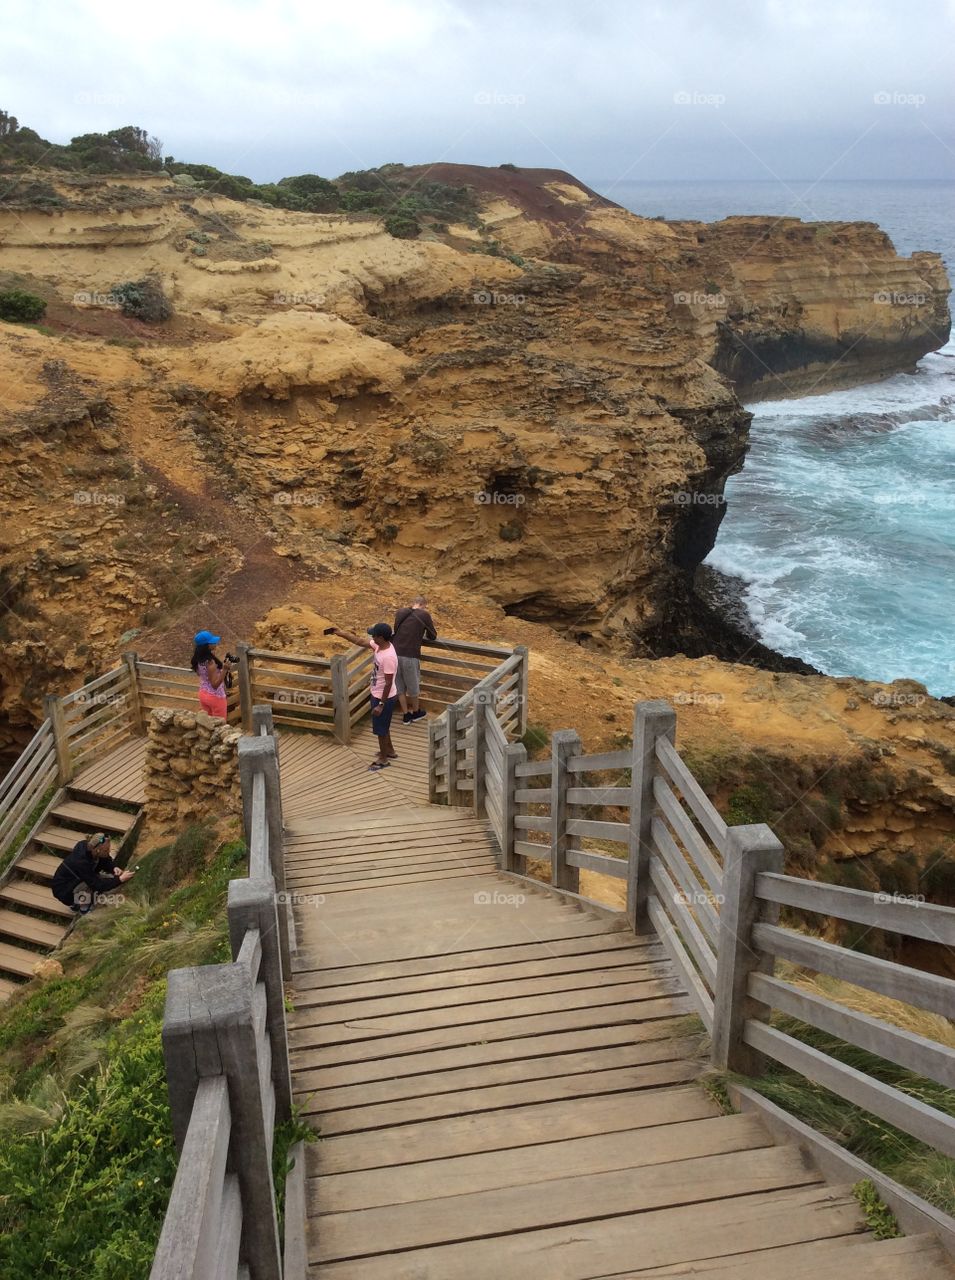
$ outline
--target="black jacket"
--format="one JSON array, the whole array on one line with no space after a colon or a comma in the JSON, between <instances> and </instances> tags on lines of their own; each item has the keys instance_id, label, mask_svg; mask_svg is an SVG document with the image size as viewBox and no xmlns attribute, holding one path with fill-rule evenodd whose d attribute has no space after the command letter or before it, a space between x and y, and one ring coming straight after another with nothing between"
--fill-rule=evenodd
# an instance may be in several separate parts
<instances>
[{"instance_id":1,"label":"black jacket","mask_svg":"<svg viewBox=\"0 0 955 1280\"><path fill-rule=\"evenodd\" d=\"M74 891L80 883L85 883L92 891L105 893L113 890L121 883L112 857L99 858L92 854L85 840L77 843L72 850L61 862L54 874L52 885L53 896L66 905L72 904Z\"/></svg>"}]
</instances>

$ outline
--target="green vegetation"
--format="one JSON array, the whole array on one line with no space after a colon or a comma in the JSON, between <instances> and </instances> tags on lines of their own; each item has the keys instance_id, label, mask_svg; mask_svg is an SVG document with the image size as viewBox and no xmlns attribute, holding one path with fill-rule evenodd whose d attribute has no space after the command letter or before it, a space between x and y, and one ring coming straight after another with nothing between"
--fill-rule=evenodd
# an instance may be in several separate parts
<instances>
[{"instance_id":1,"label":"green vegetation","mask_svg":"<svg viewBox=\"0 0 955 1280\"><path fill-rule=\"evenodd\" d=\"M499 530L499 538L507 542L519 541L523 539L524 531L521 524L514 520L500 525Z\"/></svg>"},{"instance_id":2,"label":"green vegetation","mask_svg":"<svg viewBox=\"0 0 955 1280\"><path fill-rule=\"evenodd\" d=\"M889 1208L880 1197L874 1184L870 1179L864 1179L853 1187L853 1193L861 1206L868 1227L879 1240L899 1237L903 1235L894 1216Z\"/></svg>"},{"instance_id":3,"label":"green vegetation","mask_svg":"<svg viewBox=\"0 0 955 1280\"><path fill-rule=\"evenodd\" d=\"M172 155L162 156L162 143L137 126L127 125L107 132L77 136L66 145L52 144L8 113L0 110L0 171L23 176L5 186L0 201L27 207L61 207L69 203L50 183L32 177L37 166L64 171L64 175L90 173L164 173L184 189L240 201L253 201L290 210L319 213L342 212L383 217L388 233L398 238L414 238L426 227L445 230L452 221L478 228L477 203L471 188L424 180L401 164L387 164L373 169L347 172L334 180L309 173L285 177L275 183L258 184L245 175L225 173L212 165L179 161ZM189 234L201 248L209 238L200 233ZM204 256L200 248L195 248L195 256Z\"/></svg>"},{"instance_id":4,"label":"green vegetation","mask_svg":"<svg viewBox=\"0 0 955 1280\"><path fill-rule=\"evenodd\" d=\"M773 811L772 799L765 783L745 784L734 791L730 797L726 812L725 819L730 825L768 823Z\"/></svg>"},{"instance_id":5,"label":"green vegetation","mask_svg":"<svg viewBox=\"0 0 955 1280\"><path fill-rule=\"evenodd\" d=\"M145 1280L174 1176L176 1160L170 1129L160 1035L167 969L174 966L223 962L231 959L224 911L228 880L244 873L246 853L241 841L219 843L212 829L190 826L173 844L148 854L122 905L101 909L78 923L67 945L57 955L65 972L42 985L35 982L0 1011L0 1275L72 1278L81 1272L92 1280ZM277 1168L301 1129L293 1121L278 1148Z\"/></svg>"},{"instance_id":6,"label":"green vegetation","mask_svg":"<svg viewBox=\"0 0 955 1280\"><path fill-rule=\"evenodd\" d=\"M52 144L31 129L20 126L17 118L4 111L0 111L0 167L28 170L38 166L76 172L152 172L162 168L161 143L136 126L128 125L104 133L90 133L73 138L68 145ZM58 199L50 187L48 198ZM21 189L17 194L21 199L25 192Z\"/></svg>"},{"instance_id":7,"label":"green vegetation","mask_svg":"<svg viewBox=\"0 0 955 1280\"><path fill-rule=\"evenodd\" d=\"M150 323L158 323L169 319L172 314L172 306L165 294L160 280L155 276L149 276L137 281L129 281L113 286L111 292L118 298L123 314Z\"/></svg>"},{"instance_id":8,"label":"green vegetation","mask_svg":"<svg viewBox=\"0 0 955 1280\"><path fill-rule=\"evenodd\" d=\"M522 737L521 741L529 753L533 754L549 746L550 738L549 732L545 727L537 725L528 725Z\"/></svg>"},{"instance_id":9,"label":"green vegetation","mask_svg":"<svg viewBox=\"0 0 955 1280\"><path fill-rule=\"evenodd\" d=\"M955 1211L955 1161L792 1071L770 1062L765 1075L746 1083L790 1113L950 1215ZM773 1020L778 1028L828 1055L943 1112L955 1117L955 1094L945 1086L926 1079L793 1019L778 1017Z\"/></svg>"},{"instance_id":10,"label":"green vegetation","mask_svg":"<svg viewBox=\"0 0 955 1280\"><path fill-rule=\"evenodd\" d=\"M18 323L35 323L42 318L46 310L46 303L42 298L19 289L0 291L0 320Z\"/></svg>"}]
</instances>

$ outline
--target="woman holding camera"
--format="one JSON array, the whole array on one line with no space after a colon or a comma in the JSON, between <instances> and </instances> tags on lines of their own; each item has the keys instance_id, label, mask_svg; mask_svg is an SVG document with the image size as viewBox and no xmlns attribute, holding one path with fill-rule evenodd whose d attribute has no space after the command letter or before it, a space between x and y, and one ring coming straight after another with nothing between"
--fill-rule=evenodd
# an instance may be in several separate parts
<instances>
[{"instance_id":1,"label":"woman holding camera","mask_svg":"<svg viewBox=\"0 0 955 1280\"><path fill-rule=\"evenodd\" d=\"M231 660L227 654L224 663L214 652L222 638L204 629L194 635L194 649L190 665L199 678L199 701L203 711L215 718L227 719L227 700L228 678L231 668Z\"/></svg>"}]
</instances>

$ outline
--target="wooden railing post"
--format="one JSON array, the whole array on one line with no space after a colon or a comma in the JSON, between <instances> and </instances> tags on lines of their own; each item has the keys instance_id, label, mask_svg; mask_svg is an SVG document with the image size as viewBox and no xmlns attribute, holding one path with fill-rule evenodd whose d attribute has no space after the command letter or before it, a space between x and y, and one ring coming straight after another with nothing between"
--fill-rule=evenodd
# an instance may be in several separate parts
<instances>
[{"instance_id":1,"label":"wooden railing post","mask_svg":"<svg viewBox=\"0 0 955 1280\"><path fill-rule=\"evenodd\" d=\"M200 1078L223 1075L227 1078L232 1122L233 1166L239 1180L242 1208L242 1254L252 1280L281 1280L281 1259L271 1165L272 1138L263 1102L253 1009L253 990L242 967L231 964L175 970L169 972L163 1031L163 1043L173 1126L177 1147L181 1152Z\"/></svg>"},{"instance_id":2,"label":"wooden railing post","mask_svg":"<svg viewBox=\"0 0 955 1280\"><path fill-rule=\"evenodd\" d=\"M446 749L448 792L448 805L452 807L461 805L461 793L457 785L458 776L457 763L457 740L459 728L459 721L464 710L458 703L447 705L446 711L448 731Z\"/></svg>"},{"instance_id":3,"label":"wooden railing post","mask_svg":"<svg viewBox=\"0 0 955 1280\"><path fill-rule=\"evenodd\" d=\"M253 698L249 652L251 647L245 642L239 642L237 646L238 668L238 684L240 707L241 725L244 733L251 733L253 729Z\"/></svg>"},{"instance_id":4,"label":"wooden railing post","mask_svg":"<svg viewBox=\"0 0 955 1280\"><path fill-rule=\"evenodd\" d=\"M437 728L440 718L432 716L428 718L428 800L429 804L439 804L439 795L437 791L437 777L435 769L437 762Z\"/></svg>"},{"instance_id":5,"label":"wooden railing post","mask_svg":"<svg viewBox=\"0 0 955 1280\"><path fill-rule=\"evenodd\" d=\"M779 872L783 870L784 854L782 845L766 824L729 827L723 870L722 892L724 900L720 905L716 982L715 986L711 1060L714 1067L751 1076L760 1074L762 1057L743 1041L743 1028L747 1020L769 1021L771 1009L748 995L749 975L755 972L773 974L773 957L759 953L752 944L752 930L755 923L775 923L778 918L778 905L762 902L755 897L755 878L760 872Z\"/></svg>"},{"instance_id":6,"label":"wooden railing post","mask_svg":"<svg viewBox=\"0 0 955 1280\"><path fill-rule=\"evenodd\" d=\"M515 794L519 781L516 775L517 766L527 761L527 750L522 743L511 743L504 749L503 773L501 869L505 871L519 871L518 860L515 854L515 845L516 833L514 820L517 810Z\"/></svg>"},{"instance_id":7,"label":"wooden railing post","mask_svg":"<svg viewBox=\"0 0 955 1280\"><path fill-rule=\"evenodd\" d=\"M551 823L551 883L553 887L577 893L579 889L579 869L568 865L566 859L569 838L567 832L567 790L569 783L567 764L570 759L581 754L581 739L575 730L557 730L552 736Z\"/></svg>"},{"instance_id":8,"label":"wooden railing post","mask_svg":"<svg viewBox=\"0 0 955 1280\"><path fill-rule=\"evenodd\" d=\"M129 677L129 689L128 702L130 731L134 736L145 737L145 725L139 681L136 651L128 651L121 656L127 668Z\"/></svg>"},{"instance_id":9,"label":"wooden railing post","mask_svg":"<svg viewBox=\"0 0 955 1280\"><path fill-rule=\"evenodd\" d=\"M646 701L635 704L634 712L631 781L627 895L627 914L631 929L638 935L653 932L647 911L650 892L651 822L654 810L653 782L657 772L656 745L658 738L664 737L673 743L675 739L676 715L671 706L663 701Z\"/></svg>"},{"instance_id":10,"label":"wooden railing post","mask_svg":"<svg viewBox=\"0 0 955 1280\"><path fill-rule=\"evenodd\" d=\"M267 1025L271 1046L271 1071L276 1097L276 1123L282 1123L291 1117L291 1079L284 1000L284 981L289 971L283 968L280 927L283 905L276 903L276 886L273 878L247 879L229 881L227 915L233 960L237 957L248 930L259 929L262 953L259 977L266 987Z\"/></svg>"},{"instance_id":11,"label":"wooden railing post","mask_svg":"<svg viewBox=\"0 0 955 1280\"><path fill-rule=\"evenodd\" d=\"M487 715L493 713L494 693L486 687L475 691L472 701L472 739L474 759L473 774L474 785L473 796L473 806L475 814L479 815L486 811L485 800L486 778L485 756L487 735Z\"/></svg>"},{"instance_id":12,"label":"wooden railing post","mask_svg":"<svg viewBox=\"0 0 955 1280\"><path fill-rule=\"evenodd\" d=\"M273 737L275 732L273 708L266 704L258 704L253 707L252 726L252 732L254 736L261 736L265 735Z\"/></svg>"},{"instance_id":13,"label":"wooden railing post","mask_svg":"<svg viewBox=\"0 0 955 1280\"><path fill-rule=\"evenodd\" d=\"M62 700L55 695L46 695L44 699L45 712L51 723L58 773L58 784L64 785L73 779L73 767L67 734L64 710Z\"/></svg>"},{"instance_id":14,"label":"wooden railing post","mask_svg":"<svg viewBox=\"0 0 955 1280\"><path fill-rule=\"evenodd\" d=\"M528 722L529 686L529 650L527 645L519 645L514 647L514 653L522 655L519 667L520 679L516 687L519 700L519 730L518 737L522 737L526 731Z\"/></svg>"},{"instance_id":15,"label":"wooden railing post","mask_svg":"<svg viewBox=\"0 0 955 1280\"><path fill-rule=\"evenodd\" d=\"M337 741L347 745L351 739L348 672L346 654L336 654L330 660L334 719L334 735Z\"/></svg>"},{"instance_id":16,"label":"wooden railing post","mask_svg":"<svg viewBox=\"0 0 955 1280\"><path fill-rule=\"evenodd\" d=\"M276 743L274 736L250 736L239 739L238 757L243 808L243 821L246 841L251 851L252 829L252 807L255 776L260 773L264 775L270 874L275 878L278 895L278 917L283 971L290 974L290 946L289 905L285 875L282 806ZM255 874L250 862L250 874Z\"/></svg>"}]
</instances>

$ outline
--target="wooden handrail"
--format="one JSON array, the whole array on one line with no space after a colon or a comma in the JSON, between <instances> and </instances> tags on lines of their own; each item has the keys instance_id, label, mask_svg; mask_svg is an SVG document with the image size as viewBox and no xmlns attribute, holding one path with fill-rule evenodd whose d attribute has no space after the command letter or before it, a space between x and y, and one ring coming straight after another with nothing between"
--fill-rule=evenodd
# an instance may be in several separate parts
<instances>
[{"instance_id":1,"label":"wooden handrail","mask_svg":"<svg viewBox=\"0 0 955 1280\"><path fill-rule=\"evenodd\" d=\"M526 874L526 860L550 861L552 890L578 897L581 871L627 880L627 914L637 931L654 931L711 1036L713 1065L743 1074L760 1072L764 1056L772 1057L946 1153L955 1155L955 1120L767 1024L774 1008L923 1076L955 1088L955 1051L773 977L774 956L951 1018L955 1004L955 982L779 927L779 906L863 924L913 938L955 946L955 909L830 885L782 874L783 848L766 825L728 827L675 748L676 715L667 703L651 702L635 706L633 748L585 755L574 732L554 734L550 762L527 762L523 746L510 744L493 695L523 664L516 652L460 696L430 730L431 798L470 805L487 818L499 841L501 870ZM626 857L614 858L605 850L625 847Z\"/></svg>"},{"instance_id":2,"label":"wooden handrail","mask_svg":"<svg viewBox=\"0 0 955 1280\"><path fill-rule=\"evenodd\" d=\"M233 963L170 972L163 1035L172 1117L180 1159L150 1280L200 1279L208 1275L238 1276L240 1254L253 1280L283 1280L283 1264L271 1172L274 1127L291 1116L291 1085L283 983L290 974L278 759L271 707L253 707L253 735L239 740L239 759L246 838L250 853L249 877L229 882L228 921ZM300 1221L287 1213L286 1232L304 1237L303 1206ZM287 1240L286 1256L297 1256Z\"/></svg>"}]
</instances>

